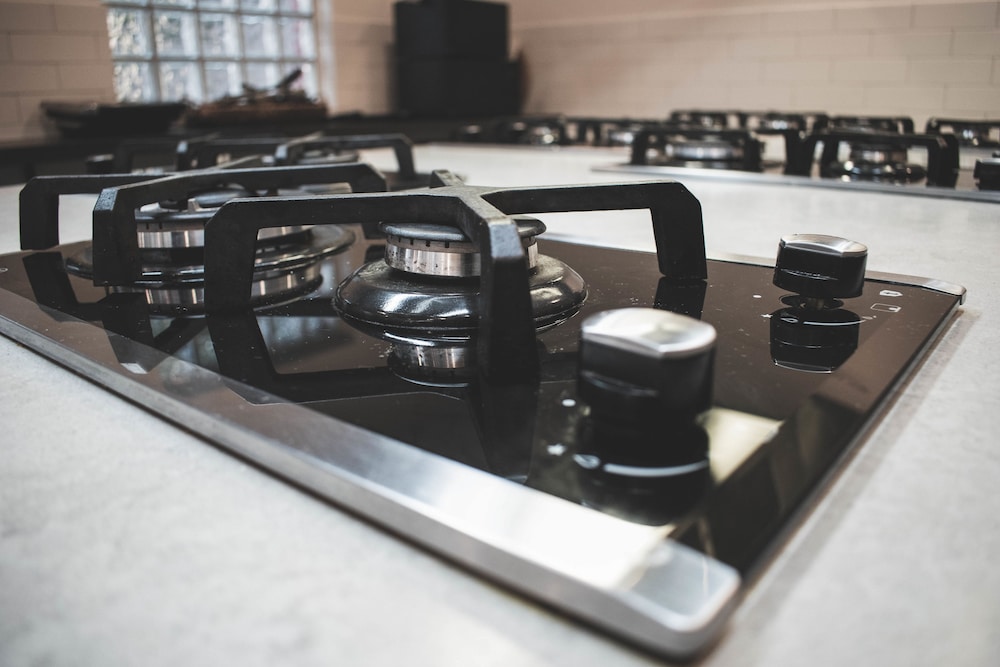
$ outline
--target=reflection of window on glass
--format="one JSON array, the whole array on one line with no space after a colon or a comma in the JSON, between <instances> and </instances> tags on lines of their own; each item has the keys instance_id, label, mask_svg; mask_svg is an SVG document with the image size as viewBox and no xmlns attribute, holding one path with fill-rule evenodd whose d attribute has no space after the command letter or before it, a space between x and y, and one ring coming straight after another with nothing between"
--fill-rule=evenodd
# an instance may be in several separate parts
<instances>
[{"instance_id":1,"label":"reflection of window on glass","mask_svg":"<svg viewBox=\"0 0 1000 667\"><path fill-rule=\"evenodd\" d=\"M313 0L103 0L107 7L107 24L114 65L115 88L122 101L188 100L200 102L240 93L244 81L258 88L273 85L296 67L304 72L299 82L310 96L317 96L315 36L313 21Z\"/></svg>"}]
</instances>

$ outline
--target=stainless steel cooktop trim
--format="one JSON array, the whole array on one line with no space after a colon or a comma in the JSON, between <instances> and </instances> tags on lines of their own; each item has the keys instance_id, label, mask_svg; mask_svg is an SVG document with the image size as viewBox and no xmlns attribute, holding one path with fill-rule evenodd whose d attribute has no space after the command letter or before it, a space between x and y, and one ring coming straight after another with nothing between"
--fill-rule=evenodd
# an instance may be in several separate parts
<instances>
[{"instance_id":1,"label":"stainless steel cooktop trim","mask_svg":"<svg viewBox=\"0 0 1000 667\"><path fill-rule=\"evenodd\" d=\"M194 431L229 450L478 573L654 651L672 656L689 656L707 647L719 634L741 594L740 576L733 568L665 537L665 529L630 523L530 489L315 412L34 303L0 289L0 332L158 415ZM130 347L152 362L143 372L134 372L117 361L108 340L111 336L118 351ZM262 398L250 411L244 395Z\"/></svg>"}]
</instances>

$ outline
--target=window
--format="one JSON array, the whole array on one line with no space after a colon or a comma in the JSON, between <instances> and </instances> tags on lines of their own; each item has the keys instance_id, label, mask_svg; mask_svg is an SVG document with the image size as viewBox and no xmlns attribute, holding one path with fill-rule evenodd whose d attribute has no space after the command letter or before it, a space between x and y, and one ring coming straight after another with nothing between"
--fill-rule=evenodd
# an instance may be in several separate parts
<instances>
[{"instance_id":1,"label":"window","mask_svg":"<svg viewBox=\"0 0 1000 667\"><path fill-rule=\"evenodd\" d=\"M184 99L199 103L241 93L244 81L260 89L277 84L283 76L297 67L304 71L300 82L310 96L317 96L315 38L313 16L313 0L105 0L109 38L114 64L114 80L116 92L120 101L174 101Z\"/></svg>"}]
</instances>

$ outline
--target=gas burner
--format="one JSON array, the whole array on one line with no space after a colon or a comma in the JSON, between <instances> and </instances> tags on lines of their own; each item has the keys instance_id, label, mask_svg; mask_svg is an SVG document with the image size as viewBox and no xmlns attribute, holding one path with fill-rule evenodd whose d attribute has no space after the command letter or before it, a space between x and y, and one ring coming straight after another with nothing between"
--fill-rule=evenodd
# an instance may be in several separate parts
<instances>
[{"instance_id":1,"label":"gas burner","mask_svg":"<svg viewBox=\"0 0 1000 667\"><path fill-rule=\"evenodd\" d=\"M185 139L177 144L176 166L178 171L184 171L214 167L232 160L253 155L260 155L264 157L264 162L273 166L276 162L274 153L294 139L287 137L221 137L216 135ZM303 161L297 164L339 164L358 161L358 151L348 151L328 151L321 153L315 150L309 153L309 162ZM314 134L308 136L312 138L322 135Z\"/></svg>"},{"instance_id":2,"label":"gas burner","mask_svg":"<svg viewBox=\"0 0 1000 667\"><path fill-rule=\"evenodd\" d=\"M185 172L165 177L123 175L37 178L22 190L22 246L27 249L44 249L58 243L58 196L73 193L101 193L94 211L94 241L66 259L66 271L116 292L144 292L150 305L161 312L174 309L185 314L201 311L204 301L204 260L205 226L227 201L243 198L259 200L271 194L315 184L345 184L356 190L383 190L386 183L370 166L358 164L260 169L217 168ZM247 289L255 306L290 300L316 287L321 282L317 261L352 244L355 234L346 228L314 228L301 224L282 224L266 230L255 241L253 276Z\"/></svg>"},{"instance_id":3,"label":"gas burner","mask_svg":"<svg viewBox=\"0 0 1000 667\"><path fill-rule=\"evenodd\" d=\"M262 243L256 254L254 276L250 288L252 304L256 307L287 302L312 291L322 282L319 260L343 249L353 242L355 236L349 230L336 229L303 229L291 242L287 236L281 244ZM204 268L200 249L194 252L163 250L142 250L141 277L127 285L108 286L110 293L143 293L152 314L195 315L204 313ZM66 272L92 281L94 273L93 247L87 246L66 258Z\"/></svg>"},{"instance_id":4,"label":"gas burner","mask_svg":"<svg viewBox=\"0 0 1000 667\"><path fill-rule=\"evenodd\" d=\"M504 118L490 123L473 123L461 126L454 133L454 140L464 142L514 144L541 146L565 145L575 143L566 119L562 117L525 117Z\"/></svg>"},{"instance_id":5,"label":"gas burner","mask_svg":"<svg viewBox=\"0 0 1000 667\"><path fill-rule=\"evenodd\" d=\"M444 225L403 223L382 225L387 241L384 259L364 265L337 288L335 308L348 319L391 329L420 332L433 341L440 334L470 333L476 331L481 316L480 281L482 262L480 249L456 228ZM534 218L516 217L514 221L528 267L528 286L535 329L543 330L565 320L576 311L586 297L586 288L583 279L569 267L557 260L538 254L535 239L546 227Z\"/></svg>"},{"instance_id":6,"label":"gas burner","mask_svg":"<svg viewBox=\"0 0 1000 667\"><path fill-rule=\"evenodd\" d=\"M927 175L927 170L920 165L907 163L907 152L905 146L877 144L860 144L851 146L849 159L842 162L838 161L821 165L821 175L826 178L838 178L852 181L856 180L878 182L905 183L915 183L923 181Z\"/></svg>"},{"instance_id":7,"label":"gas burner","mask_svg":"<svg viewBox=\"0 0 1000 667\"><path fill-rule=\"evenodd\" d=\"M535 347L537 333L568 319L588 296L583 279L564 262L539 253L531 266L528 249L544 226L520 216L533 213L635 209L650 209L662 275L678 280L702 280L705 276L704 242L699 204L682 185L671 182L631 183L515 188L493 188L466 185L448 172L435 172L430 189L405 193L377 193L305 198L238 200L223 206L206 230L206 305L210 311L220 313L245 312L250 305L246 286L251 282L257 234L262 229L279 226L282 219L304 219L330 225L382 223L386 233L397 237L386 257L409 268L434 266L429 276L393 267L385 259L367 263L337 287L334 303L339 313L364 327L380 329L381 335L424 341L469 337L476 346L477 372L492 379L522 379L539 373L539 359ZM478 249L479 264L465 259L467 243ZM458 243L460 260L439 255L454 250L453 243ZM408 253L412 239L414 248L423 243L418 260ZM440 225L456 230L443 233ZM439 266L462 268L442 271Z\"/></svg>"},{"instance_id":8,"label":"gas burner","mask_svg":"<svg viewBox=\"0 0 1000 667\"><path fill-rule=\"evenodd\" d=\"M416 173L411 141L407 136L397 133L331 136L319 132L298 137L271 137L225 138L214 135L181 141L177 148L176 167L178 171L221 166L231 159L254 155L261 156L262 166L298 166L341 165L358 162L360 149L393 148L398 166L397 171L387 174L392 190L426 186L430 175ZM319 190L315 185L304 185L301 189L313 194L337 194L337 192Z\"/></svg>"},{"instance_id":9,"label":"gas burner","mask_svg":"<svg viewBox=\"0 0 1000 667\"><path fill-rule=\"evenodd\" d=\"M669 117L669 122L694 128L718 130L737 129L742 127L739 113L734 111L720 110L689 109L691 110L674 110Z\"/></svg>"},{"instance_id":10,"label":"gas burner","mask_svg":"<svg viewBox=\"0 0 1000 667\"><path fill-rule=\"evenodd\" d=\"M902 184L925 182L927 186L954 188L958 178L959 158L957 139L952 135L921 135L865 130L847 130L828 128L813 133L803 139L796 154L786 165L785 174L810 176L818 146L822 147L819 161L819 173L822 178ZM909 163L908 152L912 148L920 149L926 153L926 165Z\"/></svg>"},{"instance_id":11,"label":"gas burner","mask_svg":"<svg viewBox=\"0 0 1000 667\"><path fill-rule=\"evenodd\" d=\"M912 119L908 117L855 116L831 116L827 125L833 129L860 132L907 134L913 135L915 126Z\"/></svg>"},{"instance_id":12,"label":"gas burner","mask_svg":"<svg viewBox=\"0 0 1000 667\"><path fill-rule=\"evenodd\" d=\"M1000 148L1000 120L960 120L931 118L926 122L926 134L954 134L962 146L981 148Z\"/></svg>"},{"instance_id":13,"label":"gas burner","mask_svg":"<svg viewBox=\"0 0 1000 667\"><path fill-rule=\"evenodd\" d=\"M221 188L210 192L195 194L182 201L164 201L144 205L134 212L137 226L139 246L141 250L164 249L199 248L204 246L204 226L225 202L235 198L261 196L256 193L242 188ZM308 227L302 226L287 226L266 231L260 238L274 239L284 237L292 237L303 234Z\"/></svg>"},{"instance_id":14,"label":"gas burner","mask_svg":"<svg viewBox=\"0 0 1000 667\"><path fill-rule=\"evenodd\" d=\"M463 278L478 277L481 273L481 262L478 248L463 234L453 227L429 224L384 224L382 230L386 236L385 262L392 268L424 276L455 277ZM526 253L529 269L537 266L537 252L536 237L545 231L545 225L537 219L525 217L514 218L522 246Z\"/></svg>"},{"instance_id":15,"label":"gas burner","mask_svg":"<svg viewBox=\"0 0 1000 667\"><path fill-rule=\"evenodd\" d=\"M740 121L740 127L747 129L757 134L783 134L787 132L807 132L827 126L830 118L824 113L791 113L775 111L765 111L763 112L743 112L739 113Z\"/></svg>"},{"instance_id":16,"label":"gas burner","mask_svg":"<svg viewBox=\"0 0 1000 667\"><path fill-rule=\"evenodd\" d=\"M633 142L636 134L644 129L661 125L661 121L647 120L631 118L571 117L567 119L570 142L575 144L599 146L630 146Z\"/></svg>"},{"instance_id":17,"label":"gas burner","mask_svg":"<svg viewBox=\"0 0 1000 667\"><path fill-rule=\"evenodd\" d=\"M637 134L632 145L632 164L713 169L725 169L760 172L763 168L761 157L762 143L745 130L711 130L672 126L661 126L657 128L647 128Z\"/></svg>"},{"instance_id":18,"label":"gas burner","mask_svg":"<svg viewBox=\"0 0 1000 667\"><path fill-rule=\"evenodd\" d=\"M524 144L538 146L562 145L569 143L566 122L561 118L520 118L504 121L498 124L494 132L495 139L500 143Z\"/></svg>"}]
</instances>

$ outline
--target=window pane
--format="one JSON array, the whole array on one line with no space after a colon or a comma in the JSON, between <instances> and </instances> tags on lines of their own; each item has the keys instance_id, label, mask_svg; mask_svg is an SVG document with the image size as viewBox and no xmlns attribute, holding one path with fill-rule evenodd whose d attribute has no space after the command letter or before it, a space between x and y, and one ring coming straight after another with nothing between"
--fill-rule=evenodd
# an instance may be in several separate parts
<instances>
[{"instance_id":1,"label":"window pane","mask_svg":"<svg viewBox=\"0 0 1000 667\"><path fill-rule=\"evenodd\" d=\"M228 56L237 57L239 53L239 44L236 20L234 16L227 14L201 14L201 41L202 53L207 56Z\"/></svg>"},{"instance_id":2,"label":"window pane","mask_svg":"<svg viewBox=\"0 0 1000 667\"><path fill-rule=\"evenodd\" d=\"M108 10L107 20L109 43L114 56L147 56L151 54L148 30L147 11L112 8Z\"/></svg>"},{"instance_id":3,"label":"window pane","mask_svg":"<svg viewBox=\"0 0 1000 667\"><path fill-rule=\"evenodd\" d=\"M244 54L252 57L273 57L278 55L277 31L275 22L273 18L261 16L242 16Z\"/></svg>"},{"instance_id":4,"label":"window pane","mask_svg":"<svg viewBox=\"0 0 1000 667\"><path fill-rule=\"evenodd\" d=\"M195 27L195 14L187 12L163 12L159 11L155 13L154 32L157 50L160 56L197 56L198 50Z\"/></svg>"},{"instance_id":5,"label":"window pane","mask_svg":"<svg viewBox=\"0 0 1000 667\"><path fill-rule=\"evenodd\" d=\"M304 13L312 13L312 0L280 0L280 9L285 12Z\"/></svg>"},{"instance_id":6,"label":"window pane","mask_svg":"<svg viewBox=\"0 0 1000 667\"><path fill-rule=\"evenodd\" d=\"M236 4L236 0L199 0L199 6L204 9L224 9L235 8Z\"/></svg>"},{"instance_id":7,"label":"window pane","mask_svg":"<svg viewBox=\"0 0 1000 667\"><path fill-rule=\"evenodd\" d=\"M281 75L279 72L277 64L269 62L250 62L246 64L246 80L249 84L258 89L269 89L276 85L280 80Z\"/></svg>"},{"instance_id":8,"label":"window pane","mask_svg":"<svg viewBox=\"0 0 1000 667\"><path fill-rule=\"evenodd\" d=\"M241 0L241 6L244 10L257 11L272 11L275 7L274 0Z\"/></svg>"},{"instance_id":9,"label":"window pane","mask_svg":"<svg viewBox=\"0 0 1000 667\"><path fill-rule=\"evenodd\" d=\"M157 99L153 77L149 63L115 63L114 68L114 84L117 96L119 100L128 102L153 101Z\"/></svg>"},{"instance_id":10,"label":"window pane","mask_svg":"<svg viewBox=\"0 0 1000 667\"><path fill-rule=\"evenodd\" d=\"M185 99L196 101L202 100L202 89L198 67L195 63L185 62L165 62L160 64L160 76L161 98L166 101L175 101Z\"/></svg>"},{"instance_id":11,"label":"window pane","mask_svg":"<svg viewBox=\"0 0 1000 667\"><path fill-rule=\"evenodd\" d=\"M236 62L205 62L205 79L206 99L212 101L228 95L238 95L241 91L241 85L240 68Z\"/></svg>"},{"instance_id":12,"label":"window pane","mask_svg":"<svg viewBox=\"0 0 1000 667\"><path fill-rule=\"evenodd\" d=\"M282 51L284 56L288 58L305 59L310 59L314 57L314 47L312 26L311 21L304 19L285 19L281 21L282 41Z\"/></svg>"}]
</instances>

